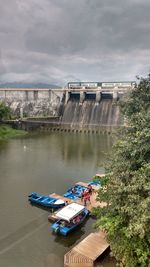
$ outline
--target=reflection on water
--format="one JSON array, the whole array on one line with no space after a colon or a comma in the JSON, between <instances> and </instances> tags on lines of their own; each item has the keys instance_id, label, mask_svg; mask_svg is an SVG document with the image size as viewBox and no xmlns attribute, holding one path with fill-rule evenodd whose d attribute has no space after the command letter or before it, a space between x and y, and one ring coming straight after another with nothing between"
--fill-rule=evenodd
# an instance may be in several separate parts
<instances>
[{"instance_id":1,"label":"reflection on water","mask_svg":"<svg viewBox=\"0 0 150 267\"><path fill-rule=\"evenodd\" d=\"M54 238L55 242L56 242L63 245L64 246L70 248L72 246L81 239L82 236L85 235L86 231L86 226L88 218L82 225L78 231L70 233L69 236L69 238L66 238L66 237L59 234L55 235L57 234L51 233L55 236L55 240ZM90 222L94 223L94 221L90 220ZM94 232L94 229L93 230Z\"/></svg>"},{"instance_id":2,"label":"reflection on water","mask_svg":"<svg viewBox=\"0 0 150 267\"><path fill-rule=\"evenodd\" d=\"M79 138L79 135L72 135L72 138L67 138L70 136L64 135L63 135L60 146L61 146L61 150L63 159L67 162L69 162L73 160L74 159L78 162L89 160L88 161L95 159L95 164L99 164L99 159L103 160L103 157L104 159L106 153L110 151L109 150L112 144L112 139L108 134L107 138L107 142L106 140L106 136L104 135L100 135L93 137L95 136L89 135L85 136L84 134L81 134ZM78 141L78 149L77 146L77 139Z\"/></svg>"},{"instance_id":3,"label":"reflection on water","mask_svg":"<svg viewBox=\"0 0 150 267\"><path fill-rule=\"evenodd\" d=\"M60 236L53 235L48 218L49 211L29 204L28 201L28 194L33 191L43 194L49 194L54 192L62 194L73 184L80 180L88 182L95 173L103 171L102 164L105 158L105 153L110 151L112 140L111 136L101 135L67 134L61 133L47 135L40 135L11 140L0 143L0 219L0 266L6 267L15 266L27 267L28 266L37 267L54 266L58 267L63 266L63 255L68 251L76 244L91 232L91 228L94 221L90 219L76 232L71 234L68 238ZM106 267L111 266L108 260L102 265Z\"/></svg>"}]
</instances>

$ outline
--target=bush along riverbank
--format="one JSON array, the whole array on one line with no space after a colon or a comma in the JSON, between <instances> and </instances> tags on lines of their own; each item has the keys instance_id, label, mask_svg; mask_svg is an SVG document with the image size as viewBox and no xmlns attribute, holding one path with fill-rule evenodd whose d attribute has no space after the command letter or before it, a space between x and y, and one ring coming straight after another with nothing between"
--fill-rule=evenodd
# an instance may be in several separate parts
<instances>
[{"instance_id":1,"label":"bush along riverbank","mask_svg":"<svg viewBox=\"0 0 150 267\"><path fill-rule=\"evenodd\" d=\"M122 101L121 105L122 111L127 120L128 128L120 129L120 133L118 133L116 142L113 148L111 157L106 170L108 173L105 180L106 191L101 188L99 190L97 199L108 203L103 209L97 207L94 212L97 217L96 228L103 229L107 234L107 239L113 254L119 263L122 262L121 266L132 267L146 267L150 266L150 240L149 236L150 230L150 218L149 214L150 194L150 72L147 78L140 78L138 85L132 90L127 98Z\"/></svg>"},{"instance_id":2,"label":"bush along riverbank","mask_svg":"<svg viewBox=\"0 0 150 267\"><path fill-rule=\"evenodd\" d=\"M11 118L12 114L11 109L7 106L6 105L4 102L0 102L0 140L4 140L8 139L22 136L27 135L27 132L20 130L14 129L11 127L3 123L3 121Z\"/></svg>"},{"instance_id":3,"label":"bush along riverbank","mask_svg":"<svg viewBox=\"0 0 150 267\"><path fill-rule=\"evenodd\" d=\"M24 136L28 134L27 132L22 130L18 130L14 129L7 125L3 124L1 124L0 127L0 140L4 140L8 139L13 138Z\"/></svg>"}]
</instances>

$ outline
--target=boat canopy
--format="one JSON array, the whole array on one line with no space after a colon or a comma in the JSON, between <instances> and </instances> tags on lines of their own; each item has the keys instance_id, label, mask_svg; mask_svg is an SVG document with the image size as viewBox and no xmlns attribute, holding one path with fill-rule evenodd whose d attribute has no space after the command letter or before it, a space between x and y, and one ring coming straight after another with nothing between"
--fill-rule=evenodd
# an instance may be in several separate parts
<instances>
[{"instance_id":1,"label":"boat canopy","mask_svg":"<svg viewBox=\"0 0 150 267\"><path fill-rule=\"evenodd\" d=\"M81 205L76 203L72 203L62 209L58 212L57 211L56 216L60 219L62 219L68 221L68 222L79 214L84 210L84 206Z\"/></svg>"}]
</instances>

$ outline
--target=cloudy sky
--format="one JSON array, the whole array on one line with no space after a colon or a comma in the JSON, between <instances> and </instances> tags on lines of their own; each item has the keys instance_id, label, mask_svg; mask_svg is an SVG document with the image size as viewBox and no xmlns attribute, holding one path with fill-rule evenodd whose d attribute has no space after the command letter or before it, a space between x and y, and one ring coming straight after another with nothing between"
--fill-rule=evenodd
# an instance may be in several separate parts
<instances>
[{"instance_id":1,"label":"cloudy sky","mask_svg":"<svg viewBox=\"0 0 150 267\"><path fill-rule=\"evenodd\" d=\"M92 81L135 80L135 75L146 75L150 69L150 0L4 0L0 0L0 82L12 82L16 81L37 82L53 83L63 85L67 82L77 80Z\"/></svg>"}]
</instances>

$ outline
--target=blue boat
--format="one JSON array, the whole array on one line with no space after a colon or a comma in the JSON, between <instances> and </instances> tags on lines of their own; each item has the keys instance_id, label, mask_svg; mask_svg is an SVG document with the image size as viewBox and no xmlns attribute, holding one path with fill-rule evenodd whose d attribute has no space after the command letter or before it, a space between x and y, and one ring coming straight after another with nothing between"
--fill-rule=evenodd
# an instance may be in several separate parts
<instances>
[{"instance_id":1,"label":"blue boat","mask_svg":"<svg viewBox=\"0 0 150 267\"><path fill-rule=\"evenodd\" d=\"M82 205L76 203L72 203L62 209L56 213L56 217L59 219L51 226L54 233L59 233L65 236L66 236L80 226L85 220L89 213L89 211Z\"/></svg>"},{"instance_id":2,"label":"blue boat","mask_svg":"<svg viewBox=\"0 0 150 267\"><path fill-rule=\"evenodd\" d=\"M63 196L73 200L77 200L77 199L81 198L82 191L87 189L87 187L80 185L76 184L78 185L76 185L73 187L69 188L65 194Z\"/></svg>"},{"instance_id":3,"label":"blue boat","mask_svg":"<svg viewBox=\"0 0 150 267\"><path fill-rule=\"evenodd\" d=\"M95 180L93 181L88 183L88 185L94 186L92 185L99 187L97 188L101 187L101 184L99 180Z\"/></svg>"},{"instance_id":4,"label":"blue boat","mask_svg":"<svg viewBox=\"0 0 150 267\"><path fill-rule=\"evenodd\" d=\"M65 204L65 202L63 200L54 198L53 197L41 195L35 192L33 192L28 196L28 200L32 203L44 206L44 207L53 208L60 208L64 206Z\"/></svg>"}]
</instances>

